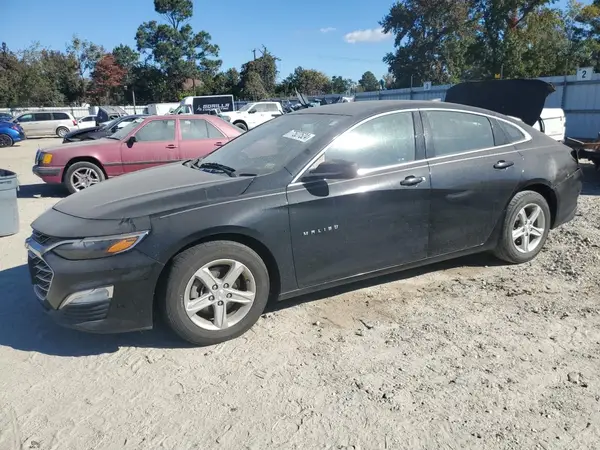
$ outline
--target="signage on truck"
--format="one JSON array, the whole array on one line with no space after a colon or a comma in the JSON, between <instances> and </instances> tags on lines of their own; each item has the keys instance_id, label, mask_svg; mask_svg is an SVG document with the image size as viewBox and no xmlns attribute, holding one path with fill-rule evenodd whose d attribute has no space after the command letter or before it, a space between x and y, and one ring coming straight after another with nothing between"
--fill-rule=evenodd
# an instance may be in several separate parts
<instances>
[{"instance_id":1,"label":"signage on truck","mask_svg":"<svg viewBox=\"0 0 600 450\"><path fill-rule=\"evenodd\" d=\"M207 113L211 110L215 109L219 109L223 112L230 112L234 111L234 105L233 96L229 95L224 95L220 96L200 97L194 97L192 103L194 114L202 114Z\"/></svg>"}]
</instances>

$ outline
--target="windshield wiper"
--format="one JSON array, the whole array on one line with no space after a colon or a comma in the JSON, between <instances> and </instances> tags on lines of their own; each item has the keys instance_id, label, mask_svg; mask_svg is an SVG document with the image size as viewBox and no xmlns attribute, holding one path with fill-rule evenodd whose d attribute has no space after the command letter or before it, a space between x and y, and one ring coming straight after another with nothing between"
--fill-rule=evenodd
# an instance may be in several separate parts
<instances>
[{"instance_id":1,"label":"windshield wiper","mask_svg":"<svg viewBox=\"0 0 600 450\"><path fill-rule=\"evenodd\" d=\"M236 177L235 173L234 175L235 169L225 165L217 163L203 163L198 165L197 161L196 163L192 164L194 165L192 166L200 169L204 169L202 168L217 170L225 173L229 176L232 177Z\"/></svg>"}]
</instances>

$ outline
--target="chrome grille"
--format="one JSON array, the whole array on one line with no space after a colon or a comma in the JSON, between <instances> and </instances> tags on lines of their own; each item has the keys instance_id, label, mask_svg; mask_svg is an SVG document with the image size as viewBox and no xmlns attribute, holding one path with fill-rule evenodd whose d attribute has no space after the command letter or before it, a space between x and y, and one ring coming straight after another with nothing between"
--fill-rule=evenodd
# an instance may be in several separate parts
<instances>
[{"instance_id":1,"label":"chrome grille","mask_svg":"<svg viewBox=\"0 0 600 450\"><path fill-rule=\"evenodd\" d=\"M29 256L31 259L32 274L33 274L34 291L40 300L45 300L50 289L54 274L52 270L43 259L35 255L31 252L29 252Z\"/></svg>"}]
</instances>

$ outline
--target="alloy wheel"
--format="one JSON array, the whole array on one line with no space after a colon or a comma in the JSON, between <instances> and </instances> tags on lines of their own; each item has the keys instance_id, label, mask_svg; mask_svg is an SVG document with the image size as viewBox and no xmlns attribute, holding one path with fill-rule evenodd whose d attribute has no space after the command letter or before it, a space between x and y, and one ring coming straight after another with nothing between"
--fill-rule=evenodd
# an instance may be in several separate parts
<instances>
[{"instance_id":1,"label":"alloy wheel","mask_svg":"<svg viewBox=\"0 0 600 450\"><path fill-rule=\"evenodd\" d=\"M518 213L514 222L512 232L512 239L516 249L522 253L529 253L533 251L539 246L542 241L546 227L546 218L544 212L540 206L534 203L530 203L523 207Z\"/></svg>"},{"instance_id":2,"label":"alloy wheel","mask_svg":"<svg viewBox=\"0 0 600 450\"><path fill-rule=\"evenodd\" d=\"M194 274L187 284L184 295L184 305L186 313L195 325L203 329L213 331L223 330L233 326L242 320L248 313L252 307L256 296L256 284L254 276L248 267L240 262L232 259L219 259L204 265Z\"/></svg>"},{"instance_id":3,"label":"alloy wheel","mask_svg":"<svg viewBox=\"0 0 600 450\"><path fill-rule=\"evenodd\" d=\"M94 170L88 167L84 167L73 172L71 176L71 181L72 185L76 191L82 190L98 183L101 181L100 175Z\"/></svg>"}]
</instances>

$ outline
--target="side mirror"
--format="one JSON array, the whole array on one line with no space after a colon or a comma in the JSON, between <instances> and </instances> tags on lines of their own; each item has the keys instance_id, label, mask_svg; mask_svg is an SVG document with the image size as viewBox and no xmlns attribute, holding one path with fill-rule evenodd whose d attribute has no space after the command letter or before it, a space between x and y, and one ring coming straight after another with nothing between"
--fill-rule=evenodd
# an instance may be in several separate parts
<instances>
[{"instance_id":1,"label":"side mirror","mask_svg":"<svg viewBox=\"0 0 600 450\"><path fill-rule=\"evenodd\" d=\"M249 114L253 114L257 112L255 109L252 109L248 111Z\"/></svg>"},{"instance_id":2,"label":"side mirror","mask_svg":"<svg viewBox=\"0 0 600 450\"><path fill-rule=\"evenodd\" d=\"M137 140L135 136L130 136L126 142L128 147L131 148L133 145Z\"/></svg>"},{"instance_id":3,"label":"side mirror","mask_svg":"<svg viewBox=\"0 0 600 450\"><path fill-rule=\"evenodd\" d=\"M302 181L312 181L330 179L350 179L355 178L358 174L358 167L356 163L342 160L335 160L331 161L325 161L302 177Z\"/></svg>"}]
</instances>

